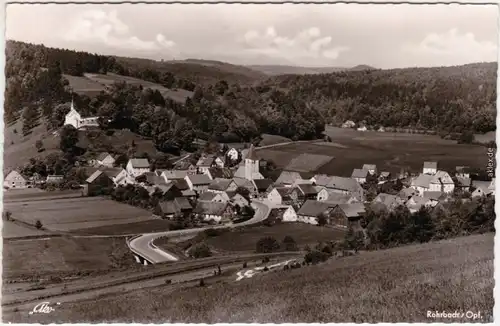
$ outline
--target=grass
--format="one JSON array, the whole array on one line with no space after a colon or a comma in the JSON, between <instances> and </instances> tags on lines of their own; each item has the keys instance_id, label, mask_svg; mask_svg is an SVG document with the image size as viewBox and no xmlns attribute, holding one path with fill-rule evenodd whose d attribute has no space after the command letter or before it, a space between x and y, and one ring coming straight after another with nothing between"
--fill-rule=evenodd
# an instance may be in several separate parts
<instances>
[{"instance_id":1,"label":"grass","mask_svg":"<svg viewBox=\"0 0 500 326\"><path fill-rule=\"evenodd\" d=\"M261 135L262 139L259 143L259 146L267 146L281 143L290 142L291 142L291 139L282 136L276 135L267 134L263 134Z\"/></svg>"},{"instance_id":2,"label":"grass","mask_svg":"<svg viewBox=\"0 0 500 326\"><path fill-rule=\"evenodd\" d=\"M363 322L367 323L388 322L453 322L454 320L427 319L427 311L480 311L485 318L491 316L494 303L493 294L493 234L466 237L419 245L408 246L382 251L365 253L355 256L331 260L325 263L293 270L272 272L238 282L214 283L207 282L207 286L184 288L169 293L168 288L146 289L90 301L65 304L64 309L58 316L59 322L121 322L150 323L154 322L211 323L262 323ZM468 322L467 318L454 321Z\"/></svg>"},{"instance_id":3,"label":"grass","mask_svg":"<svg viewBox=\"0 0 500 326\"><path fill-rule=\"evenodd\" d=\"M50 239L22 241L3 241L3 281L26 280L37 281L41 278L51 276L57 276L61 277L73 275L96 274L136 265L135 261L128 248L124 238L79 238L59 237Z\"/></svg>"},{"instance_id":4,"label":"grass","mask_svg":"<svg viewBox=\"0 0 500 326\"><path fill-rule=\"evenodd\" d=\"M285 167L287 171L308 172L315 171L331 161L334 157L324 155L314 154L300 154L300 155L291 160L289 164Z\"/></svg>"},{"instance_id":5,"label":"grass","mask_svg":"<svg viewBox=\"0 0 500 326\"><path fill-rule=\"evenodd\" d=\"M281 243L285 236L291 236L296 242L301 249L306 245L314 246L320 241L329 241L343 239L344 235L344 231L331 228L315 226L302 223L282 223L271 226L259 226L223 231L218 235L210 237L199 236L178 245L182 247L185 244L190 244L198 242L205 242L217 253L246 252L255 252L257 242L263 237L274 237L277 241ZM164 242L159 240L154 243L162 248L165 244L172 245L168 241Z\"/></svg>"},{"instance_id":6,"label":"grass","mask_svg":"<svg viewBox=\"0 0 500 326\"><path fill-rule=\"evenodd\" d=\"M4 173L8 173L11 170L23 165L30 161L28 159L36 157L43 158L50 154L59 151L59 136L52 133L46 130L46 124L41 117L40 120L40 124L31 130L31 132L25 136L23 136L22 127L22 117L14 123L9 125L5 125L4 132ZM36 149L35 144L37 140L42 140L45 150L40 152Z\"/></svg>"},{"instance_id":7,"label":"grass","mask_svg":"<svg viewBox=\"0 0 500 326\"><path fill-rule=\"evenodd\" d=\"M121 235L132 234L151 233L168 231L171 224L171 222L167 220L159 219L145 221L129 223L114 225L109 225L97 227L81 229L74 233L85 235Z\"/></svg>"},{"instance_id":8,"label":"grass","mask_svg":"<svg viewBox=\"0 0 500 326\"><path fill-rule=\"evenodd\" d=\"M295 158L302 154L315 154L332 156L340 159L334 159L317 169L316 172L342 176L350 176L354 168L361 168L363 164L376 164L379 171L387 171L398 174L402 168L409 168L413 171L421 171L423 161L437 161L440 169L454 171L456 166L461 165L485 169L487 165L487 148L476 145L458 144L454 141L444 140L436 136L415 134L393 133L361 132L350 129L337 128L326 126L326 132L334 141L336 146L325 146L321 144L307 143L296 143L282 146L278 148L257 150L260 157L272 160L279 168L284 168Z\"/></svg>"},{"instance_id":9,"label":"grass","mask_svg":"<svg viewBox=\"0 0 500 326\"><path fill-rule=\"evenodd\" d=\"M91 97L99 94L100 92L105 90L105 86L102 84L83 76L79 76L63 75L64 78L68 80L69 84L75 92L82 95L86 95Z\"/></svg>"},{"instance_id":10,"label":"grass","mask_svg":"<svg viewBox=\"0 0 500 326\"><path fill-rule=\"evenodd\" d=\"M152 220L151 213L142 209L99 197L82 197L78 198L70 198L33 201L25 200L27 201L8 202L4 203L4 209L12 212L12 218L31 225L35 225L36 221L40 220L45 229L53 231L63 231L63 232L102 226L122 224Z\"/></svg>"},{"instance_id":11,"label":"grass","mask_svg":"<svg viewBox=\"0 0 500 326\"><path fill-rule=\"evenodd\" d=\"M36 229L35 227L31 227L12 221L5 221L5 219L2 223L2 237L5 239L24 237L41 236L49 234L48 232L41 230Z\"/></svg>"},{"instance_id":12,"label":"grass","mask_svg":"<svg viewBox=\"0 0 500 326\"><path fill-rule=\"evenodd\" d=\"M82 190L68 190L46 191L36 188L27 188L25 189L11 189L4 192L4 202L30 201L39 201L56 199L82 197Z\"/></svg>"}]
</instances>

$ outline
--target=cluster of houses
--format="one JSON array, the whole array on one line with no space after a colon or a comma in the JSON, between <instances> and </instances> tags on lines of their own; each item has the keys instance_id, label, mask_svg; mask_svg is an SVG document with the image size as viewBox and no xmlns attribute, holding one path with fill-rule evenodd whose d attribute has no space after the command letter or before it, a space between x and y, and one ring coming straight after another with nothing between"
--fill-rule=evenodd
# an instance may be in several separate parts
<instances>
[{"instance_id":1,"label":"cluster of houses","mask_svg":"<svg viewBox=\"0 0 500 326\"><path fill-rule=\"evenodd\" d=\"M86 181L85 190L90 196L104 187L116 187L122 185L133 184L141 186L147 190L149 194L161 193L161 201L154 210L154 214L162 218L170 219L193 214L204 221L218 223L233 220L255 199L261 200L271 207L270 217L285 222L300 222L312 224L327 224L343 228L356 224L369 204L375 209L380 208L391 210L400 205L405 205L412 212L418 211L422 206L433 207L449 199L456 190L470 192L472 197L495 196L495 181L472 181L466 167L457 167L453 179L447 171L438 170L437 162L425 162L421 173L412 177L403 174L393 178L389 172L379 172L375 164L364 164L361 169L354 169L351 177L343 177L318 174L311 177L304 177L301 173L292 171L282 171L277 179L265 178L260 169L265 165L265 161L259 159L253 146L248 149L229 148L217 155L202 155L195 165L185 158L175 163L172 169L157 169L151 172L149 159L141 158L131 158L125 167L117 167L113 156L108 153L101 153L90 162L96 169ZM380 184L399 179L404 186L398 194L379 193L371 202L367 202L365 191L362 186L370 178ZM4 185L13 188L21 188L27 184L24 178L14 170L5 178Z\"/></svg>"}]
</instances>

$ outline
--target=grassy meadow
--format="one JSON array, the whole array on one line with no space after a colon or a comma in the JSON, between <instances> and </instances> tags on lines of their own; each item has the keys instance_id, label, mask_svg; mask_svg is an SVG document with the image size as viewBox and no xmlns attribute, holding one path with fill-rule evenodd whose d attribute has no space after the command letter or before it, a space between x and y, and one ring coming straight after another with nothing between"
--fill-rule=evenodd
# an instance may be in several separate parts
<instances>
[{"instance_id":1,"label":"grassy meadow","mask_svg":"<svg viewBox=\"0 0 500 326\"><path fill-rule=\"evenodd\" d=\"M470 322L470 319L444 320L427 318L427 311L467 311L480 312L483 317L482 322L488 321L493 309L493 233L452 239L433 243L414 245L374 252L363 252L356 256L332 259L324 263L293 270L270 272L237 282L233 277L221 283L207 281L206 286L201 288L196 286L171 291L169 286L135 291L116 296L65 304L56 319L61 322L87 322L198 323L237 322L260 323L364 322Z\"/></svg>"}]
</instances>

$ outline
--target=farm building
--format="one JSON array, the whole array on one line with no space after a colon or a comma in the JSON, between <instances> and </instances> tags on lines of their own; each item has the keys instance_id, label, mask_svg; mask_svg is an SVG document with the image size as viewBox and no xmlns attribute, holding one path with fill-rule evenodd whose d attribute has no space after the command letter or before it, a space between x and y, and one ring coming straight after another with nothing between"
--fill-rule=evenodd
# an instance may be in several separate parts
<instances>
[{"instance_id":1,"label":"farm building","mask_svg":"<svg viewBox=\"0 0 500 326\"><path fill-rule=\"evenodd\" d=\"M325 187L336 192L344 194L349 194L353 196L360 201L364 201L364 191L360 184L355 180L351 178L340 177L334 176L331 180L329 184Z\"/></svg>"},{"instance_id":2,"label":"farm building","mask_svg":"<svg viewBox=\"0 0 500 326\"><path fill-rule=\"evenodd\" d=\"M434 174L429 186L429 191L439 191L445 193L450 193L454 192L455 184L451 177L447 172L439 170Z\"/></svg>"},{"instance_id":3,"label":"farm building","mask_svg":"<svg viewBox=\"0 0 500 326\"><path fill-rule=\"evenodd\" d=\"M236 190L237 186L235 182L231 179L215 178L217 179L212 180L208 187L208 191L210 191L216 193L224 193L228 191L231 192Z\"/></svg>"},{"instance_id":4,"label":"farm building","mask_svg":"<svg viewBox=\"0 0 500 326\"><path fill-rule=\"evenodd\" d=\"M358 200L353 196L349 194L346 194L340 193L331 189L325 188L324 188L318 192L317 196L317 200L326 202L331 203L341 204L346 203L358 202Z\"/></svg>"},{"instance_id":5,"label":"farm building","mask_svg":"<svg viewBox=\"0 0 500 326\"><path fill-rule=\"evenodd\" d=\"M29 181L28 183L28 178L22 175L17 171L13 170L5 176L3 184L5 188L14 189L22 189L28 187Z\"/></svg>"},{"instance_id":6,"label":"farm building","mask_svg":"<svg viewBox=\"0 0 500 326\"><path fill-rule=\"evenodd\" d=\"M293 201L293 200L290 195L293 189L288 187L276 187L271 190L267 196L267 200L276 205L290 205Z\"/></svg>"},{"instance_id":7,"label":"farm building","mask_svg":"<svg viewBox=\"0 0 500 326\"><path fill-rule=\"evenodd\" d=\"M206 173L210 167L211 168L216 167L215 158L213 157L201 157L196 164L196 166L201 173Z\"/></svg>"},{"instance_id":8,"label":"farm building","mask_svg":"<svg viewBox=\"0 0 500 326\"><path fill-rule=\"evenodd\" d=\"M159 172L161 177L167 182L173 181L176 180L183 179L188 175L192 175L193 173L188 170L161 170L159 171L155 171L158 173Z\"/></svg>"},{"instance_id":9,"label":"farm building","mask_svg":"<svg viewBox=\"0 0 500 326\"><path fill-rule=\"evenodd\" d=\"M126 171L122 168L103 168L94 172L86 181L87 185L88 183L89 194L93 192L93 190L102 186L106 186L110 183L104 179L109 179L113 184L113 186L125 185L134 182L129 177Z\"/></svg>"},{"instance_id":10,"label":"farm building","mask_svg":"<svg viewBox=\"0 0 500 326\"><path fill-rule=\"evenodd\" d=\"M292 200L296 203L302 203L306 201L307 200L315 200L317 196L318 192L316 188L313 186L309 184L300 184L294 187L293 187L289 194Z\"/></svg>"},{"instance_id":11,"label":"farm building","mask_svg":"<svg viewBox=\"0 0 500 326\"><path fill-rule=\"evenodd\" d=\"M213 221L218 223L226 221L230 221L233 216L233 211L230 205L226 203L210 202L198 202L193 212L200 218L201 218L205 221Z\"/></svg>"},{"instance_id":12,"label":"farm building","mask_svg":"<svg viewBox=\"0 0 500 326\"><path fill-rule=\"evenodd\" d=\"M340 227L346 228L350 226L357 226L359 220L365 212L365 207L363 203L354 203L350 204L342 204L335 206L331 213L329 219L328 224Z\"/></svg>"},{"instance_id":13,"label":"farm building","mask_svg":"<svg viewBox=\"0 0 500 326\"><path fill-rule=\"evenodd\" d=\"M410 212L413 213L417 212L420 208L425 207L433 207L438 203L435 203L435 201L425 197L419 196L412 196L406 203L406 205Z\"/></svg>"},{"instance_id":14,"label":"farm building","mask_svg":"<svg viewBox=\"0 0 500 326\"><path fill-rule=\"evenodd\" d=\"M253 182L250 180L243 178L234 177L233 180L236 183L237 187L241 187L246 189L249 191L250 195L251 199L252 198L256 196L256 190Z\"/></svg>"},{"instance_id":15,"label":"farm building","mask_svg":"<svg viewBox=\"0 0 500 326\"><path fill-rule=\"evenodd\" d=\"M154 214L161 217L165 219L171 219L176 216L183 215L191 213L193 209L190 203L186 198L182 197L178 197L173 200L162 202L159 203L155 209Z\"/></svg>"},{"instance_id":16,"label":"farm building","mask_svg":"<svg viewBox=\"0 0 500 326\"><path fill-rule=\"evenodd\" d=\"M128 161L128 162L126 166L126 170L129 175L133 177L136 177L142 174L150 171L150 165L148 159L142 158L133 158Z\"/></svg>"},{"instance_id":17,"label":"farm building","mask_svg":"<svg viewBox=\"0 0 500 326\"><path fill-rule=\"evenodd\" d=\"M310 179L313 183L314 185L322 187L326 187L327 185L331 183L334 177L328 175L322 174L319 174L315 175Z\"/></svg>"},{"instance_id":18,"label":"farm building","mask_svg":"<svg viewBox=\"0 0 500 326\"><path fill-rule=\"evenodd\" d=\"M421 174L417 177L412 179L411 184L411 188L412 188L416 191L419 196L423 196L423 195L426 191L430 191L430 184L433 179L433 175L429 174Z\"/></svg>"},{"instance_id":19,"label":"farm building","mask_svg":"<svg viewBox=\"0 0 500 326\"><path fill-rule=\"evenodd\" d=\"M297 222L297 215L293 207L292 206L288 206L284 205L286 206L280 206L272 208L269 214L268 220L270 223L281 222Z\"/></svg>"},{"instance_id":20,"label":"farm building","mask_svg":"<svg viewBox=\"0 0 500 326\"><path fill-rule=\"evenodd\" d=\"M210 177L211 180L218 178L230 179L233 178L233 174L231 170L228 168L210 168L208 169L203 173Z\"/></svg>"},{"instance_id":21,"label":"farm building","mask_svg":"<svg viewBox=\"0 0 500 326\"><path fill-rule=\"evenodd\" d=\"M46 183L49 184L59 184L63 182L64 180L64 176L62 175L48 175L46 179Z\"/></svg>"},{"instance_id":22,"label":"farm building","mask_svg":"<svg viewBox=\"0 0 500 326\"><path fill-rule=\"evenodd\" d=\"M200 193L206 191L211 182L211 180L207 175L203 174L197 174L195 175L189 175L185 177L185 181L186 181L189 187L189 189Z\"/></svg>"},{"instance_id":23,"label":"farm building","mask_svg":"<svg viewBox=\"0 0 500 326\"><path fill-rule=\"evenodd\" d=\"M163 177L159 176L154 172L147 172L143 174L137 177L136 176L136 181L139 182L144 183L142 184L150 186L159 185L166 185L167 183Z\"/></svg>"},{"instance_id":24,"label":"farm building","mask_svg":"<svg viewBox=\"0 0 500 326\"><path fill-rule=\"evenodd\" d=\"M290 187L294 185L297 180L302 180L302 176L298 172L286 171L282 171L275 183L275 184L280 185L287 187Z\"/></svg>"},{"instance_id":25,"label":"farm building","mask_svg":"<svg viewBox=\"0 0 500 326\"><path fill-rule=\"evenodd\" d=\"M247 199L240 194L234 194L236 195L232 196L230 200L233 205L238 206L241 208L249 205L250 203Z\"/></svg>"},{"instance_id":26,"label":"farm building","mask_svg":"<svg viewBox=\"0 0 500 326\"><path fill-rule=\"evenodd\" d=\"M354 169L352 173L351 178L352 178L358 182L360 184L362 184L366 182L366 179L368 175L368 170L360 169Z\"/></svg>"},{"instance_id":27,"label":"farm building","mask_svg":"<svg viewBox=\"0 0 500 326\"><path fill-rule=\"evenodd\" d=\"M157 185L153 187L158 190L162 193L163 198L168 200L172 200L177 197L182 197L183 195L181 190L177 187L176 183L172 182L162 185Z\"/></svg>"},{"instance_id":28,"label":"farm building","mask_svg":"<svg viewBox=\"0 0 500 326\"><path fill-rule=\"evenodd\" d=\"M351 121L352 120L348 120L346 121L342 124L342 128L354 128L356 126L355 122Z\"/></svg>"},{"instance_id":29,"label":"farm building","mask_svg":"<svg viewBox=\"0 0 500 326\"><path fill-rule=\"evenodd\" d=\"M256 179L252 181L254 182L253 183L257 192L259 196L266 196L268 192L274 183L272 179Z\"/></svg>"},{"instance_id":30,"label":"farm building","mask_svg":"<svg viewBox=\"0 0 500 326\"><path fill-rule=\"evenodd\" d=\"M492 187L492 182L490 181L483 181L473 180L472 182L472 186L475 190L471 193L473 198L477 197L488 196L493 194L494 196L494 183Z\"/></svg>"},{"instance_id":31,"label":"farm building","mask_svg":"<svg viewBox=\"0 0 500 326\"><path fill-rule=\"evenodd\" d=\"M405 202L413 196L416 195L418 195L418 191L413 188L409 187L410 188L404 188L399 192L397 196L402 199L404 203Z\"/></svg>"},{"instance_id":32,"label":"farm building","mask_svg":"<svg viewBox=\"0 0 500 326\"><path fill-rule=\"evenodd\" d=\"M334 207L324 202L320 202L315 200L308 200L301 206L297 213L297 221L311 224L316 225L318 224L318 220L321 215L323 215L328 219Z\"/></svg>"}]
</instances>

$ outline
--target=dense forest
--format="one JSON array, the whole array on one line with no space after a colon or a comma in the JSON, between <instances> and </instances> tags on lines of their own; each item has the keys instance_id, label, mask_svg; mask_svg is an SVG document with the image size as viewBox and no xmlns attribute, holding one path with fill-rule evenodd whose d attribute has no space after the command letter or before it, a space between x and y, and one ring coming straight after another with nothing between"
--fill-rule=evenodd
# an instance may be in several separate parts
<instances>
[{"instance_id":1,"label":"dense forest","mask_svg":"<svg viewBox=\"0 0 500 326\"><path fill-rule=\"evenodd\" d=\"M496 63L484 63L453 67L355 71L336 72L331 74L278 76L262 81L260 73L251 74L249 68L231 65L214 67L198 65L194 63L177 64L138 59L130 59L59 49L13 41L7 41L6 65L7 89L5 95L5 119L8 124L22 116L25 132L34 126L40 118L45 119L49 128L59 128L62 124L72 96L79 111L84 114L99 115L102 129L127 129L153 139L157 149L163 152L176 152L190 147L194 138L224 142L251 142L263 133L275 134L296 140L321 138L325 123L339 123L349 119L358 122L389 127L410 127L453 132L485 132L495 130L496 103ZM163 96L157 91L119 82L94 97L72 94L68 82L62 75L82 76L85 72L105 74L109 72L135 77L170 88L177 88L193 91L193 96L186 99L185 103L177 103Z\"/></svg>"}]
</instances>

